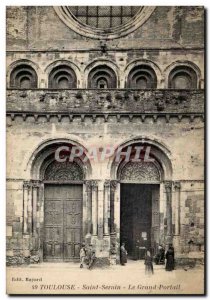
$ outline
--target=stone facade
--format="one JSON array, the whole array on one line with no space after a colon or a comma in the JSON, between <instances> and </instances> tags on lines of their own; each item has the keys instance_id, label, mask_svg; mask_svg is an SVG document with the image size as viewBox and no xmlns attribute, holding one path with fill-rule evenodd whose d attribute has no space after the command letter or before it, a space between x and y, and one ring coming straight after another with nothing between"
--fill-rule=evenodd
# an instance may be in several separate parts
<instances>
[{"instance_id":1,"label":"stone facade","mask_svg":"<svg viewBox=\"0 0 210 300\"><path fill-rule=\"evenodd\" d=\"M54 146L71 144L87 149L98 145L102 148L110 144L124 149L131 145L149 146L156 161L160 177L154 183L159 185L158 229L158 243L167 245L172 242L176 250L177 261L203 260L204 252L204 64L204 11L202 7L156 7L149 13L148 18L135 24L135 28L124 35L113 33L113 36L96 37L90 33L85 34L82 28L80 34L62 22L54 7L7 7L7 260L8 264L39 263L43 261L43 253L45 214L45 172L51 161ZM114 163L113 156L101 162L92 159L80 165L84 175L81 179L76 171L66 179L62 177L61 182L73 184L77 179L83 186L82 215L82 240L94 245L98 257L113 264L119 261L121 183L151 184L151 174L146 177L136 174L132 166L123 173L122 162ZM49 74L65 65L65 74L75 75L77 87L61 89L50 88ZM131 71L143 68L148 80L152 69L156 77L155 88L144 89L128 86L131 81ZM97 68L115 77L115 88L90 88L90 73ZM177 82L184 82L191 78L196 78L189 88L170 88L174 70L187 73L186 78L181 77ZM24 88L15 84L23 78L27 85L30 80L37 86ZM27 75L18 78L22 65ZM69 67L73 72L68 74ZM139 165L137 171L141 170Z\"/></svg>"}]
</instances>

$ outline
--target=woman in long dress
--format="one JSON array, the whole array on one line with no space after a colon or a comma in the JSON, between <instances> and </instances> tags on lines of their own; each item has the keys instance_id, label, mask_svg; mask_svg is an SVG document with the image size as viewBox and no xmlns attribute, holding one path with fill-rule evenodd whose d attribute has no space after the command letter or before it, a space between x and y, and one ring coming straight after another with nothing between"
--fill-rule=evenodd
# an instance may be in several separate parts
<instances>
[{"instance_id":1,"label":"woman in long dress","mask_svg":"<svg viewBox=\"0 0 210 300\"><path fill-rule=\"evenodd\" d=\"M171 246L169 246L169 248L167 252L166 253L166 268L165 266L166 271L170 271L174 270L174 248Z\"/></svg>"},{"instance_id":2,"label":"woman in long dress","mask_svg":"<svg viewBox=\"0 0 210 300\"><path fill-rule=\"evenodd\" d=\"M145 256L145 274L151 275L149 274L154 274L153 263L153 261L151 253L149 250L147 250Z\"/></svg>"}]
</instances>

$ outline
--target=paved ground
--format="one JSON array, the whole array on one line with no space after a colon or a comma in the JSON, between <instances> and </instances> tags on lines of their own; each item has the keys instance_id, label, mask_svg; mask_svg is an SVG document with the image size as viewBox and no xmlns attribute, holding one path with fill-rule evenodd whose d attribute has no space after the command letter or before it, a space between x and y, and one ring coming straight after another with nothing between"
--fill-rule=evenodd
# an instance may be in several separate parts
<instances>
[{"instance_id":1,"label":"paved ground","mask_svg":"<svg viewBox=\"0 0 210 300\"><path fill-rule=\"evenodd\" d=\"M166 272L163 266L154 266L154 275L149 276L145 274L143 261L128 261L126 266L115 265L105 269L94 269L90 271L86 268L80 269L78 264L70 263L61 263L57 264L47 263L25 267L9 267L7 270L7 281L8 285L7 290L8 293L49 294L111 294L202 294L204 283L204 270L202 266L186 270L182 269L178 269L172 272Z\"/></svg>"}]
</instances>

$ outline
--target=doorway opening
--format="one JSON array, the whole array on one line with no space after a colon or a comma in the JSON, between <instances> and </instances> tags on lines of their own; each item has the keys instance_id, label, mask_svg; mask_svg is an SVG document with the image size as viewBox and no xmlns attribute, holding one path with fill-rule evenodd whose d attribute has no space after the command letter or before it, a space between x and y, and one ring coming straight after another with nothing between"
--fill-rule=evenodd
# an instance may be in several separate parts
<instances>
[{"instance_id":1,"label":"doorway opening","mask_svg":"<svg viewBox=\"0 0 210 300\"><path fill-rule=\"evenodd\" d=\"M125 244L126 249L128 253L128 258L135 260L144 259L146 249L150 249L153 255L155 254L158 247L159 241L160 224L159 215L159 196L160 184L143 184L125 183L121 183L121 194L120 217L120 242Z\"/></svg>"}]
</instances>

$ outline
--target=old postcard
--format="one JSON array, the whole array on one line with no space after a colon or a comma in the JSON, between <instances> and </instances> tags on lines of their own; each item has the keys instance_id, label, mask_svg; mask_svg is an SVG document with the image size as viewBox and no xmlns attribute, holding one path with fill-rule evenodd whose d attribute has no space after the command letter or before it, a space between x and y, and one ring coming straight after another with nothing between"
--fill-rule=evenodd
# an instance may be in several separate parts
<instances>
[{"instance_id":1,"label":"old postcard","mask_svg":"<svg viewBox=\"0 0 210 300\"><path fill-rule=\"evenodd\" d=\"M7 69L7 230L7 294L136 294L205 295L205 226L204 151L204 80L204 28L204 7L193 6L7 6L7 47L6 51Z\"/></svg>"}]
</instances>

